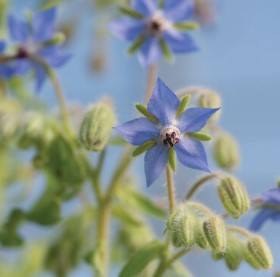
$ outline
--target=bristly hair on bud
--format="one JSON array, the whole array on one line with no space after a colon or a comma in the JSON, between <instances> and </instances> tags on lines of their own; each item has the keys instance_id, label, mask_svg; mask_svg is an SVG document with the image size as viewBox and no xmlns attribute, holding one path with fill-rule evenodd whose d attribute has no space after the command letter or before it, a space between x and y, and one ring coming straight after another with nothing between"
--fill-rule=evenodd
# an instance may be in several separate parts
<instances>
[{"instance_id":1,"label":"bristly hair on bud","mask_svg":"<svg viewBox=\"0 0 280 277\"><path fill-rule=\"evenodd\" d=\"M86 114L82 122L80 129L80 140L82 144L86 149L94 151L102 151L105 147L110 137L113 125L116 123L115 115L111 106L106 102L102 101L91 108Z\"/></svg>"},{"instance_id":2,"label":"bristly hair on bud","mask_svg":"<svg viewBox=\"0 0 280 277\"><path fill-rule=\"evenodd\" d=\"M192 210L187 207L187 206L183 204L177 208L171 215L169 219L167 224L167 228L172 244L176 247L184 247L189 248L195 243L196 227L196 217Z\"/></svg>"},{"instance_id":3,"label":"bristly hair on bud","mask_svg":"<svg viewBox=\"0 0 280 277\"><path fill-rule=\"evenodd\" d=\"M207 218L206 218L203 223L203 230L208 242L210 246L215 252L220 253L224 253L226 249L227 245L227 234L225 224L223 220L223 219L218 216L211 216Z\"/></svg>"},{"instance_id":4,"label":"bristly hair on bud","mask_svg":"<svg viewBox=\"0 0 280 277\"><path fill-rule=\"evenodd\" d=\"M216 136L216 137L214 141L213 148L213 152L214 158L217 164L223 169L229 170L233 169L239 165L240 161L239 147L235 139L229 133L221 132Z\"/></svg>"},{"instance_id":5,"label":"bristly hair on bud","mask_svg":"<svg viewBox=\"0 0 280 277\"><path fill-rule=\"evenodd\" d=\"M225 176L221 178L217 188L220 199L225 208L229 214L231 216L234 218L238 218L248 211L250 207L250 200L243 184L233 176Z\"/></svg>"},{"instance_id":6,"label":"bristly hair on bud","mask_svg":"<svg viewBox=\"0 0 280 277\"><path fill-rule=\"evenodd\" d=\"M252 236L252 238L248 240L245 253L245 259L251 266L257 270L266 270L272 268L273 262L273 257L270 249L267 243L262 236Z\"/></svg>"}]
</instances>

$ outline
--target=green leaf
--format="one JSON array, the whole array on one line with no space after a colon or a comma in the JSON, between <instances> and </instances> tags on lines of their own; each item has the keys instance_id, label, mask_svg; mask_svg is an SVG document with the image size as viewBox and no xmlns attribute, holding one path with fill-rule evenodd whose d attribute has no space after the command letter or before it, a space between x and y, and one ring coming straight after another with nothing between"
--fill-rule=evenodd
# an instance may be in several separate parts
<instances>
[{"instance_id":1,"label":"green leaf","mask_svg":"<svg viewBox=\"0 0 280 277\"><path fill-rule=\"evenodd\" d=\"M179 262L175 262L177 263L173 263L171 267L171 270L175 272L173 273L176 273L176 276L187 277L193 277L192 273L181 263Z\"/></svg>"},{"instance_id":2,"label":"green leaf","mask_svg":"<svg viewBox=\"0 0 280 277\"><path fill-rule=\"evenodd\" d=\"M176 112L176 118L178 118L186 109L189 102L191 98L191 95L186 95L181 101L179 106Z\"/></svg>"},{"instance_id":3,"label":"green leaf","mask_svg":"<svg viewBox=\"0 0 280 277\"><path fill-rule=\"evenodd\" d=\"M210 135L202 133L190 133L192 134L187 134L188 137L196 139L202 141L208 141L212 139L212 137Z\"/></svg>"},{"instance_id":4,"label":"green leaf","mask_svg":"<svg viewBox=\"0 0 280 277\"><path fill-rule=\"evenodd\" d=\"M160 241L152 241L145 246L133 255L130 259L124 266L119 275L119 277L137 276L137 274L141 273L150 262L160 257L165 247Z\"/></svg>"},{"instance_id":5,"label":"green leaf","mask_svg":"<svg viewBox=\"0 0 280 277\"><path fill-rule=\"evenodd\" d=\"M125 15L127 15L134 18L140 19L144 18L142 17L144 16L134 10L130 9L126 7L119 7L120 12Z\"/></svg>"},{"instance_id":6,"label":"green leaf","mask_svg":"<svg viewBox=\"0 0 280 277\"><path fill-rule=\"evenodd\" d=\"M176 154L174 149L172 148L169 149L168 157L168 161L171 169L175 172L176 170Z\"/></svg>"},{"instance_id":7,"label":"green leaf","mask_svg":"<svg viewBox=\"0 0 280 277\"><path fill-rule=\"evenodd\" d=\"M134 213L125 207L119 205L115 205L113 208L113 214L117 219L126 224L138 226L141 226L143 223L143 221L136 216L135 215Z\"/></svg>"},{"instance_id":8,"label":"green leaf","mask_svg":"<svg viewBox=\"0 0 280 277\"><path fill-rule=\"evenodd\" d=\"M145 36L143 35L141 36L139 36L133 43L128 50L128 54L131 54L129 55L133 54L141 47L145 40Z\"/></svg>"},{"instance_id":9,"label":"green leaf","mask_svg":"<svg viewBox=\"0 0 280 277\"><path fill-rule=\"evenodd\" d=\"M183 23L175 23L174 26L177 30L186 31L195 30L199 28L199 24L195 22L191 21Z\"/></svg>"},{"instance_id":10,"label":"green leaf","mask_svg":"<svg viewBox=\"0 0 280 277\"><path fill-rule=\"evenodd\" d=\"M159 41L161 49L166 60L171 61L173 58L172 53L168 45L164 39L162 39Z\"/></svg>"},{"instance_id":11,"label":"green leaf","mask_svg":"<svg viewBox=\"0 0 280 277\"><path fill-rule=\"evenodd\" d=\"M155 123L158 123L158 121L156 117L152 114L147 111L147 107L142 104L136 104L135 107L139 112L150 120Z\"/></svg>"},{"instance_id":12,"label":"green leaf","mask_svg":"<svg viewBox=\"0 0 280 277\"><path fill-rule=\"evenodd\" d=\"M122 190L121 191L120 189L118 194L122 201L122 202L127 204L127 206L131 207L131 208L140 210L148 214L148 215L152 215L163 220L166 219L166 214L165 210L161 208L149 198L143 194L131 188L126 188Z\"/></svg>"},{"instance_id":13,"label":"green leaf","mask_svg":"<svg viewBox=\"0 0 280 277\"><path fill-rule=\"evenodd\" d=\"M156 144L156 141L154 140L150 140L141 145L135 148L136 149L132 152L132 156L135 157L140 155Z\"/></svg>"}]
</instances>

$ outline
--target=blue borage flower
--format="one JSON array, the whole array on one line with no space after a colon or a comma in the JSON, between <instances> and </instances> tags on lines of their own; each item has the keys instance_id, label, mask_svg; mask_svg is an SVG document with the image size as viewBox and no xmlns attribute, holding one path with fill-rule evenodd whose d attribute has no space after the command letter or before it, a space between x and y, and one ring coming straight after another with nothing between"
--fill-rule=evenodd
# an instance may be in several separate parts
<instances>
[{"instance_id":1,"label":"blue borage flower","mask_svg":"<svg viewBox=\"0 0 280 277\"><path fill-rule=\"evenodd\" d=\"M253 220L250 226L250 229L254 231L258 231L266 221L270 219L274 221L279 221L280 223L280 188L275 188L267 191L262 194L261 199L262 204L256 208L260 208L260 210L256 215Z\"/></svg>"},{"instance_id":2,"label":"blue borage flower","mask_svg":"<svg viewBox=\"0 0 280 277\"><path fill-rule=\"evenodd\" d=\"M170 54L170 50L174 53L182 53L191 52L197 50L197 46L196 45L189 35L181 31L195 29L198 25L189 21L193 13L194 5L193 0L165 0L163 8L159 8L155 0L132 0L131 10L124 9L127 15L128 16L110 25L110 28L113 34L122 39L132 42L134 42L130 49L133 52L139 50L138 55L140 63L144 66L148 66L156 63L162 53L168 58Z\"/></svg>"},{"instance_id":3,"label":"blue borage flower","mask_svg":"<svg viewBox=\"0 0 280 277\"><path fill-rule=\"evenodd\" d=\"M145 173L147 186L150 186L159 176L167 164L168 160L169 150L174 149L180 162L184 165L191 168L209 172L206 154L203 146L201 142L191 137L191 134L196 133L204 127L207 121L219 108L215 109L197 108L190 108L183 112L178 116L177 112L180 105L180 101L176 95L164 84L162 80L158 78L154 90L147 107L147 112L157 120L152 120L148 118L142 117L126 122L114 128L126 141L133 145L141 145L150 141L154 142L145 154Z\"/></svg>"},{"instance_id":4,"label":"blue borage flower","mask_svg":"<svg viewBox=\"0 0 280 277\"><path fill-rule=\"evenodd\" d=\"M55 35L55 28L56 8L53 7L38 13L34 15L30 21L19 20L13 16L9 16L8 25L11 38L17 43L16 50L16 54L10 58L10 60L0 66L1 76L6 78L10 78L16 75L24 75L30 70L34 70L36 79L36 88L40 89L46 77L47 72L43 65L40 62L40 60L55 68L63 65L69 59L70 55L63 52L59 46L52 41ZM4 49L2 44L2 46L2 52Z\"/></svg>"}]
</instances>

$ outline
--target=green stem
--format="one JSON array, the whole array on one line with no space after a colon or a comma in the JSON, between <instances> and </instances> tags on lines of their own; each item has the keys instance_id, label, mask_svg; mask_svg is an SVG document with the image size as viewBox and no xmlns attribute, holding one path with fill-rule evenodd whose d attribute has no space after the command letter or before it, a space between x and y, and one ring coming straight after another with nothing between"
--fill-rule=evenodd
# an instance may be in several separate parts
<instances>
[{"instance_id":1,"label":"green stem","mask_svg":"<svg viewBox=\"0 0 280 277\"><path fill-rule=\"evenodd\" d=\"M241 227L235 226L228 226L227 229L232 232L238 233L246 237L247 238L251 238L252 236L252 234L247 230Z\"/></svg>"},{"instance_id":2,"label":"green stem","mask_svg":"<svg viewBox=\"0 0 280 277\"><path fill-rule=\"evenodd\" d=\"M146 95L146 103L148 103L152 94L154 88L157 75L157 66L158 65L154 64L150 66L148 70L147 88Z\"/></svg>"},{"instance_id":3,"label":"green stem","mask_svg":"<svg viewBox=\"0 0 280 277\"><path fill-rule=\"evenodd\" d=\"M131 153L132 151L132 149L129 145L123 153L116 169L111 179L107 193L107 194L105 197L106 201L109 202L111 201L120 183L120 181L132 161Z\"/></svg>"},{"instance_id":4,"label":"green stem","mask_svg":"<svg viewBox=\"0 0 280 277\"><path fill-rule=\"evenodd\" d=\"M185 198L185 200L188 200L192 198L192 197L200 187L208 181L212 179L221 177L221 174L219 173L214 173L207 175L198 180L191 188L188 192Z\"/></svg>"},{"instance_id":5,"label":"green stem","mask_svg":"<svg viewBox=\"0 0 280 277\"><path fill-rule=\"evenodd\" d=\"M166 173L167 183L168 193L169 205L169 209L170 213L172 212L175 206L175 199L174 188L172 172L169 165L167 165L166 168Z\"/></svg>"}]
</instances>

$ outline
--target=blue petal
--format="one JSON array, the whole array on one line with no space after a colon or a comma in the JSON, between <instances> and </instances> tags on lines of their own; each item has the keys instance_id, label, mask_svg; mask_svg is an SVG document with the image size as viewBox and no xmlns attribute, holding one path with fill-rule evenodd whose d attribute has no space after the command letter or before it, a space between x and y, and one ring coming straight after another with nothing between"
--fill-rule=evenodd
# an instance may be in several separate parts
<instances>
[{"instance_id":1,"label":"blue petal","mask_svg":"<svg viewBox=\"0 0 280 277\"><path fill-rule=\"evenodd\" d=\"M149 36L145 41L141 47L138 53L138 57L140 64L144 67L148 67L151 65L156 64L158 60L161 55L161 50L159 46L158 37L154 36Z\"/></svg>"},{"instance_id":2,"label":"blue petal","mask_svg":"<svg viewBox=\"0 0 280 277\"><path fill-rule=\"evenodd\" d=\"M180 104L180 101L177 96L173 93L171 89L167 87L165 83L159 78L158 78L152 95L148 104L148 109L149 113L153 114L163 125L168 125L173 123L175 119L176 112Z\"/></svg>"},{"instance_id":3,"label":"blue petal","mask_svg":"<svg viewBox=\"0 0 280 277\"><path fill-rule=\"evenodd\" d=\"M142 20L136 20L128 18L126 18L119 21L110 24L109 27L110 31L117 37L120 39L129 41L133 41L138 37L146 30L146 26L144 21Z\"/></svg>"},{"instance_id":4,"label":"blue petal","mask_svg":"<svg viewBox=\"0 0 280 277\"><path fill-rule=\"evenodd\" d=\"M51 8L38 13L34 15L33 20L33 24L34 40L38 42L51 39L53 37L55 30L55 26L56 8Z\"/></svg>"},{"instance_id":5,"label":"blue petal","mask_svg":"<svg viewBox=\"0 0 280 277\"><path fill-rule=\"evenodd\" d=\"M250 226L250 230L257 231L260 229L265 222L266 221L269 219L271 219L275 220L280 221L280 212L272 209L263 209L257 213L252 222Z\"/></svg>"},{"instance_id":6,"label":"blue petal","mask_svg":"<svg viewBox=\"0 0 280 277\"><path fill-rule=\"evenodd\" d=\"M197 132L203 128L207 122L210 117L217 111L221 108L212 109L206 108L188 108L178 119L178 125L177 125L181 132L186 133L193 133Z\"/></svg>"},{"instance_id":7,"label":"blue petal","mask_svg":"<svg viewBox=\"0 0 280 277\"><path fill-rule=\"evenodd\" d=\"M190 52L198 50L198 48L194 41L188 34L176 31L177 30L166 30L163 35L172 52L177 53L183 53Z\"/></svg>"},{"instance_id":8,"label":"blue petal","mask_svg":"<svg viewBox=\"0 0 280 277\"><path fill-rule=\"evenodd\" d=\"M18 59L15 61L14 68L15 66L15 71L17 75L23 75L25 74L30 70L31 66L31 62L27 59Z\"/></svg>"},{"instance_id":9,"label":"blue petal","mask_svg":"<svg viewBox=\"0 0 280 277\"><path fill-rule=\"evenodd\" d=\"M145 162L145 171L146 181L147 187L148 187L157 179L164 169L167 164L168 158L168 148L162 144L160 143L151 148L146 152L144 160Z\"/></svg>"},{"instance_id":10,"label":"blue petal","mask_svg":"<svg viewBox=\"0 0 280 277\"><path fill-rule=\"evenodd\" d=\"M52 67L59 67L66 63L70 58L71 56L70 54L64 53L62 49L57 45L55 45L50 47L44 48L39 51L39 55L42 56L45 61Z\"/></svg>"},{"instance_id":11,"label":"blue petal","mask_svg":"<svg viewBox=\"0 0 280 277\"><path fill-rule=\"evenodd\" d=\"M165 0L164 11L165 17L169 20L173 22L178 22L188 20L193 14L194 8L194 4L193 0Z\"/></svg>"},{"instance_id":12,"label":"blue petal","mask_svg":"<svg viewBox=\"0 0 280 277\"><path fill-rule=\"evenodd\" d=\"M25 43L28 39L30 35L30 30L28 24L24 21L16 19L14 16L9 16L8 21L8 25L11 38L16 41L20 43Z\"/></svg>"},{"instance_id":13,"label":"blue petal","mask_svg":"<svg viewBox=\"0 0 280 277\"><path fill-rule=\"evenodd\" d=\"M189 168L210 172L208 165L207 158L204 147L203 147L202 143L196 140L187 138L181 138L180 142L175 145L175 150L178 158L181 163Z\"/></svg>"},{"instance_id":14,"label":"blue petal","mask_svg":"<svg viewBox=\"0 0 280 277\"><path fill-rule=\"evenodd\" d=\"M9 79L15 75L15 68L9 65L3 64L1 64L0 67L0 77L7 79Z\"/></svg>"},{"instance_id":15,"label":"blue petal","mask_svg":"<svg viewBox=\"0 0 280 277\"><path fill-rule=\"evenodd\" d=\"M35 78L36 80L35 87L38 92L41 88L46 78L46 72L42 65L36 64L34 62L33 66L35 71Z\"/></svg>"},{"instance_id":16,"label":"blue petal","mask_svg":"<svg viewBox=\"0 0 280 277\"><path fill-rule=\"evenodd\" d=\"M157 139L159 136L159 129L156 125L146 118L142 117L135 119L124 123L118 126L114 127L114 128L118 133L121 136L132 145L140 145L151 139Z\"/></svg>"},{"instance_id":17,"label":"blue petal","mask_svg":"<svg viewBox=\"0 0 280 277\"><path fill-rule=\"evenodd\" d=\"M6 46L6 42L2 40L0 40L0 53L1 53L5 50Z\"/></svg>"},{"instance_id":18,"label":"blue petal","mask_svg":"<svg viewBox=\"0 0 280 277\"><path fill-rule=\"evenodd\" d=\"M132 9L145 16L149 16L153 15L156 11L157 7L156 6L156 1L154 0L132 0Z\"/></svg>"},{"instance_id":19,"label":"blue petal","mask_svg":"<svg viewBox=\"0 0 280 277\"><path fill-rule=\"evenodd\" d=\"M262 199L264 203L265 204L269 203L273 204L278 205L280 206L280 189L278 188L273 188L275 189L271 189L267 191L262 194Z\"/></svg>"}]
</instances>

